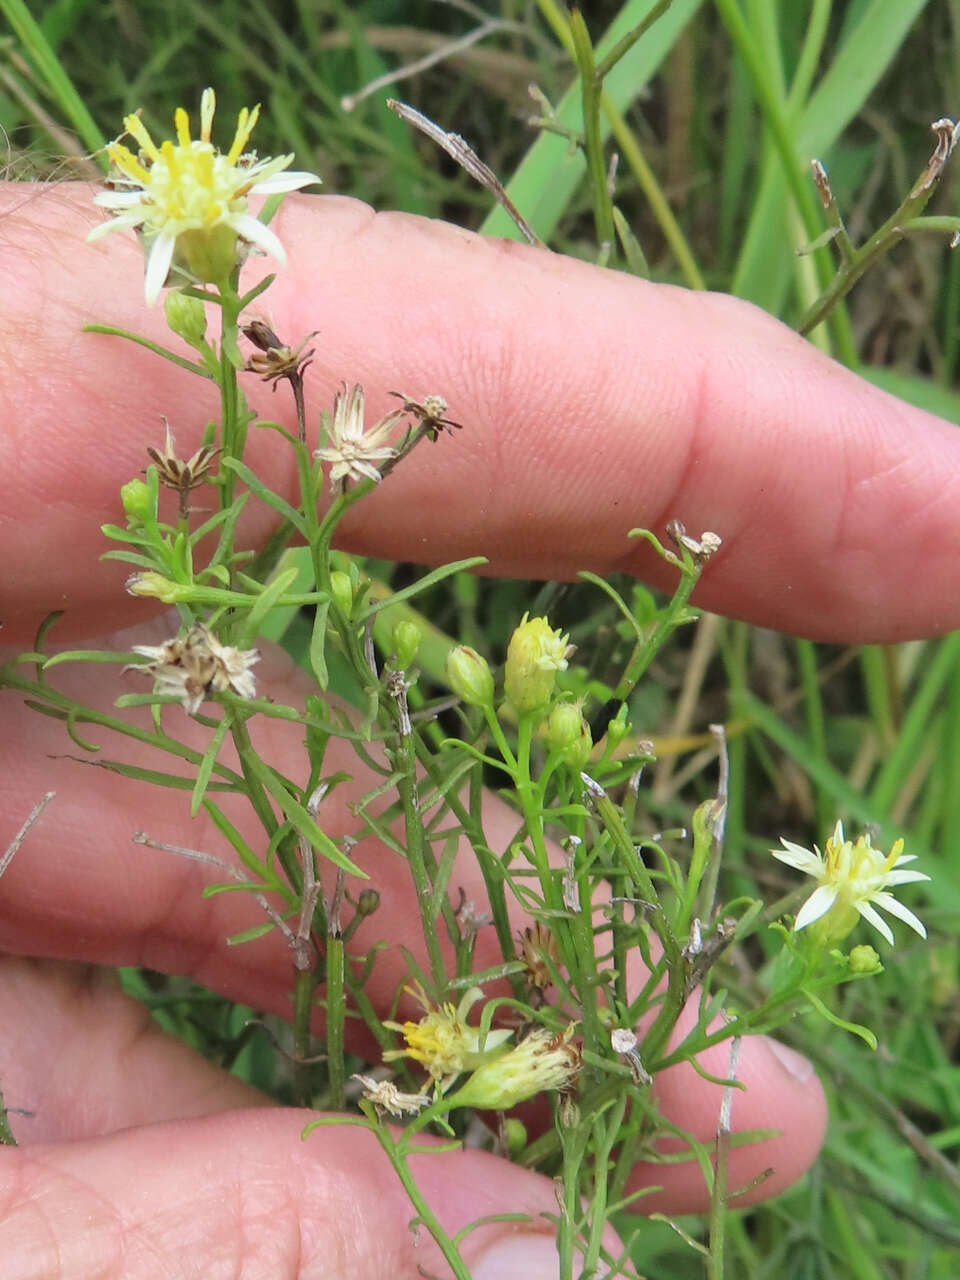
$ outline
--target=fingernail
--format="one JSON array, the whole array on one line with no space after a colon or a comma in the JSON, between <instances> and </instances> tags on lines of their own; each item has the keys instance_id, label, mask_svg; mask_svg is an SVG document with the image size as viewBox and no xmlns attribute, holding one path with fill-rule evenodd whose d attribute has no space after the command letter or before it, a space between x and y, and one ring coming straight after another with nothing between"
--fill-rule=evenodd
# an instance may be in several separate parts
<instances>
[{"instance_id":1,"label":"fingernail","mask_svg":"<svg viewBox=\"0 0 960 1280\"><path fill-rule=\"evenodd\" d=\"M472 1261L470 1273L474 1280L506 1280L511 1277L521 1277L525 1280L557 1280L559 1273L559 1261L555 1238L540 1233L506 1236L492 1244Z\"/></svg>"},{"instance_id":2,"label":"fingernail","mask_svg":"<svg viewBox=\"0 0 960 1280\"><path fill-rule=\"evenodd\" d=\"M810 1079L814 1072L814 1068L811 1062L804 1056L787 1046L774 1039L769 1039L768 1044L773 1055L780 1063L789 1075L802 1084Z\"/></svg>"}]
</instances>

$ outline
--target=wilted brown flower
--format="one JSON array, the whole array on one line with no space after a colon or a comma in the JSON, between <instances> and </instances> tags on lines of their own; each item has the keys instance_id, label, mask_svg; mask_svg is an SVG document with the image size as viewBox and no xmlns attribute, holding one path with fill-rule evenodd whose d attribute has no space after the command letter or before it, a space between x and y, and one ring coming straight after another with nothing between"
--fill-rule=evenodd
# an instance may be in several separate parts
<instances>
[{"instance_id":1,"label":"wilted brown flower","mask_svg":"<svg viewBox=\"0 0 960 1280\"><path fill-rule=\"evenodd\" d=\"M197 623L181 638L174 638L156 646L133 646L133 651L150 660L137 668L153 675L156 681L156 693L177 697L189 714L195 714L204 700L213 694L231 689L241 698L255 697L255 679L250 669L260 658L256 649L243 651L234 647L222 645L202 623Z\"/></svg>"}]
</instances>

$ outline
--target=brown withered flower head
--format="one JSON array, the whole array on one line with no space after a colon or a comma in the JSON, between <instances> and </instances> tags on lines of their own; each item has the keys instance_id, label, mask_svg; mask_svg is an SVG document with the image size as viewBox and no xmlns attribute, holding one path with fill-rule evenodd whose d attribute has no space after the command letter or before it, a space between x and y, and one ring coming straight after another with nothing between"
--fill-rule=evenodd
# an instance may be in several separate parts
<instances>
[{"instance_id":1,"label":"brown withered flower head","mask_svg":"<svg viewBox=\"0 0 960 1280\"><path fill-rule=\"evenodd\" d=\"M266 382L273 382L275 391L277 380L285 378L291 381L301 378L315 353L314 348L304 352L305 347L318 331L311 331L295 350L284 343L265 321L256 319L242 327L242 332L259 349L248 357L245 368L249 371L256 373Z\"/></svg>"},{"instance_id":2,"label":"brown withered flower head","mask_svg":"<svg viewBox=\"0 0 960 1280\"><path fill-rule=\"evenodd\" d=\"M412 415L422 424L432 442L436 442L442 432L462 428L462 424L453 421L446 417L448 405L444 398L435 394L424 396L422 400L417 400L401 392L389 393L403 401L402 411Z\"/></svg>"},{"instance_id":3,"label":"brown withered flower head","mask_svg":"<svg viewBox=\"0 0 960 1280\"><path fill-rule=\"evenodd\" d=\"M547 927L538 921L534 925L523 930L518 935L521 957L526 967L528 981L535 988L542 991L554 984L550 965L557 969L561 963L559 950L555 938Z\"/></svg>"},{"instance_id":4,"label":"brown withered flower head","mask_svg":"<svg viewBox=\"0 0 960 1280\"><path fill-rule=\"evenodd\" d=\"M162 451L148 445L146 451L151 460L157 467L160 482L179 493L181 517L186 515L188 494L195 488L211 479L211 470L221 448L210 446L202 446L187 461L177 456L175 440L167 420L163 418L165 429L165 443Z\"/></svg>"},{"instance_id":5,"label":"brown withered flower head","mask_svg":"<svg viewBox=\"0 0 960 1280\"><path fill-rule=\"evenodd\" d=\"M189 714L196 714L205 698L230 689L242 698L253 698L256 692L254 675L250 669L260 658L258 650L242 650L221 644L203 623L195 623L183 638L173 638L157 646L141 645L132 647L134 652L150 660L134 668L153 675L156 682L155 693L177 697Z\"/></svg>"}]
</instances>

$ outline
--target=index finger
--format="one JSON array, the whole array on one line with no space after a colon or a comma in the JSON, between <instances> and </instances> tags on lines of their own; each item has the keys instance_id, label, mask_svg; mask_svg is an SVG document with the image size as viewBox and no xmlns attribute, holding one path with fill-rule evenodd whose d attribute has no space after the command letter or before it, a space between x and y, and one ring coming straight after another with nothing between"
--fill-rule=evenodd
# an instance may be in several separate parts
<instances>
[{"instance_id":1,"label":"index finger","mask_svg":"<svg viewBox=\"0 0 960 1280\"><path fill-rule=\"evenodd\" d=\"M679 518L696 534L709 527L725 539L695 598L702 606L822 640L886 641L939 632L960 624L960 603L951 587L960 534L953 516L960 465L960 435L953 427L868 386L760 311L729 298L651 284L561 257L403 215L379 215L343 197L290 197L274 225L293 263L268 294L276 332L294 345L306 330L321 329L307 392L315 414L343 378L365 384L371 413L387 408L389 390L442 394L466 429L434 448L422 448L342 525L341 543L354 551L430 563L484 553L493 573L568 578L581 568L629 571L663 585L664 569L627 531ZM135 605L122 597L123 567L91 563L104 547L97 526L118 517L117 487L144 467L144 445L160 441L159 414L167 414L182 446L192 448L216 406L211 387L138 349L79 330L94 319L166 339L161 312L142 306L142 259L135 244L115 235L91 246L82 240L96 218L90 188L69 185L26 198L21 187L0 189L4 293L0 318L7 358L0 376L4 428L17 464L0 475L0 519L9 564L0 611L10 639L22 638L51 607L68 607L76 626L130 621ZM292 467L276 437L253 434L251 460L275 488L292 484ZM244 390L261 415L291 421L290 406L249 377Z\"/></svg>"}]
</instances>

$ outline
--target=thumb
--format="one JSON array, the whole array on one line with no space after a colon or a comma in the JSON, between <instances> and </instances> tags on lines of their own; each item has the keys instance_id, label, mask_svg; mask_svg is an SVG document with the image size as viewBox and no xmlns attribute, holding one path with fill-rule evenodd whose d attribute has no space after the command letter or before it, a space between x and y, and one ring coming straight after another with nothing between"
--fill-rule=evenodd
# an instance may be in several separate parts
<instances>
[{"instance_id":1,"label":"thumb","mask_svg":"<svg viewBox=\"0 0 960 1280\"><path fill-rule=\"evenodd\" d=\"M87 966L6 958L0 964L0 1020L9 1033L0 1040L0 1077L18 1147L0 1147L0 1248L4 1278L155 1280L223 1274L269 1276L271 1280L387 1276L405 1280L451 1272L426 1229L410 1229L417 1214L374 1135L347 1122L300 1138L310 1113L269 1107L262 1096L162 1032L107 974ZM527 1280L552 1280L560 1273L553 1228L545 1216L557 1207L550 1181L481 1151L451 1149L422 1137L409 1169L429 1211L449 1237L478 1219L491 1219L465 1236L460 1251L473 1280L522 1275Z\"/></svg>"}]
</instances>

